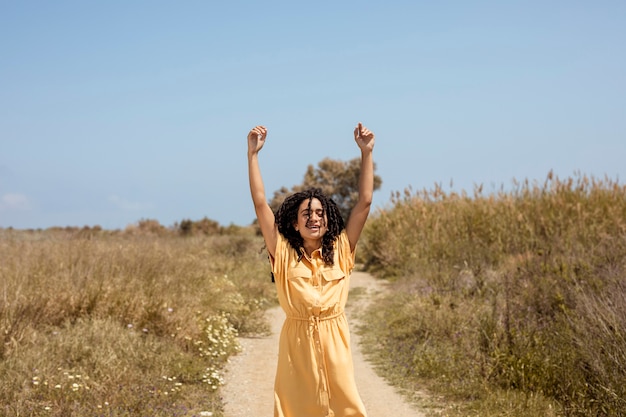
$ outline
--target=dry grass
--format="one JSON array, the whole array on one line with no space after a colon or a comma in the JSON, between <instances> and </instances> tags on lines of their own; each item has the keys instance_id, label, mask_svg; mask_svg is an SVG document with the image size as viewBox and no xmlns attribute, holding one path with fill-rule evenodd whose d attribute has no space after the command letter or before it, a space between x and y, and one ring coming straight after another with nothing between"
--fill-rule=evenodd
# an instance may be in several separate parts
<instances>
[{"instance_id":1,"label":"dry grass","mask_svg":"<svg viewBox=\"0 0 626 417\"><path fill-rule=\"evenodd\" d=\"M370 355L394 381L408 391L429 391L435 404L431 415L464 416L626 416L626 187L612 181L580 177L563 180L549 176L543 184L518 183L513 190L484 195L478 188L471 197L438 188L396 195L389 208L371 217L360 243L359 260L371 271L393 281L394 292L373 306L363 338L370 346ZM275 298L262 241L252 229L215 230L211 221L181 223L180 230L168 230L147 219L122 233L110 233L99 228L61 229L36 232L0 230L0 414L11 416L193 416L222 414L219 392L222 368L227 358L238 350L236 334L265 331L261 313Z\"/></svg>"},{"instance_id":2,"label":"dry grass","mask_svg":"<svg viewBox=\"0 0 626 417\"><path fill-rule=\"evenodd\" d=\"M32 232L0 230L0 414L11 416L166 416L221 415L219 392L222 368L229 355L238 351L237 334L264 331L261 311L275 300L267 263L261 252L262 242L254 233L241 230L234 234L183 238L170 233L128 233L114 233L93 229Z\"/></svg>"},{"instance_id":3,"label":"dry grass","mask_svg":"<svg viewBox=\"0 0 626 417\"><path fill-rule=\"evenodd\" d=\"M617 416L626 415L626 272L626 187L608 179L598 180L583 176L561 180L550 175L543 184L517 183L514 190L485 195L477 188L473 196L444 192L441 188L395 196L390 207L373 218L365 232L362 248L363 260L371 271L394 280L396 291L371 312L375 323L368 338L381 365L407 388L426 387L449 402L442 413L449 415L512 416L543 415Z\"/></svg>"}]
</instances>

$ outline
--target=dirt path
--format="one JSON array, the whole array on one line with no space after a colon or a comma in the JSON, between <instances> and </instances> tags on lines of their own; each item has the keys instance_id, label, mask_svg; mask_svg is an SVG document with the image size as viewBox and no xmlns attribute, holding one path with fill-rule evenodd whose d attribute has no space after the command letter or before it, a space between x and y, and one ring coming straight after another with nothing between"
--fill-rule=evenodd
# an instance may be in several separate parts
<instances>
[{"instance_id":1,"label":"dirt path","mask_svg":"<svg viewBox=\"0 0 626 417\"><path fill-rule=\"evenodd\" d=\"M273 387L278 347L278 336L284 320L284 314L280 308L273 308L266 313L271 325L272 334L268 337L254 338L239 338L243 349L241 353L231 358L225 377L225 384L222 390L225 404L225 417L247 417L252 416L269 417L273 415ZM351 338L356 379L359 391L367 410L369 417L424 417L423 413L406 402L401 395L383 379L376 374L371 364L366 361L359 345L359 337L355 330L359 322L359 313L366 307L373 297L383 289L382 284L370 275L362 272L353 272L351 280L352 294L346 310L351 329Z\"/></svg>"}]
</instances>

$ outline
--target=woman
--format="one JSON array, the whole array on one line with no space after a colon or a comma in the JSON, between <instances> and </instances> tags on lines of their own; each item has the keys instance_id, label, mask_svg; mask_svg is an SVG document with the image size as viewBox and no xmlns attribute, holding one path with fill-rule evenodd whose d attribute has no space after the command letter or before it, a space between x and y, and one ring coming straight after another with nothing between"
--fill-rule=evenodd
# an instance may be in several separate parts
<instances>
[{"instance_id":1,"label":"woman","mask_svg":"<svg viewBox=\"0 0 626 417\"><path fill-rule=\"evenodd\" d=\"M350 274L354 266L356 245L370 210L372 201L374 171L372 154L375 135L359 123L354 131L354 138L361 151L361 167L358 189L359 197L345 225L336 204L318 189L311 189L288 196L275 215L267 202L257 155L264 145L267 137L267 129L263 126L256 126L248 133L248 164L250 188L258 222L268 250L280 304L287 316L280 335L278 361L275 382L274 417L330 417L365 416L366 412L357 390L354 378L348 325L344 311L349 289Z\"/></svg>"}]
</instances>

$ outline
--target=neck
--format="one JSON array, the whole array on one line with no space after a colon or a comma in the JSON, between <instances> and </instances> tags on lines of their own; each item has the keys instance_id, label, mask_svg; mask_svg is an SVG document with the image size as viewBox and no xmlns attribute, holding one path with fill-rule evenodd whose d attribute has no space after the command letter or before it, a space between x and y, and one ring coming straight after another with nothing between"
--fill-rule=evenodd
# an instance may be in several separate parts
<instances>
[{"instance_id":1,"label":"neck","mask_svg":"<svg viewBox=\"0 0 626 417\"><path fill-rule=\"evenodd\" d=\"M321 240L315 240L313 241L304 241L303 246L306 253L310 256L316 250L320 248L321 248Z\"/></svg>"}]
</instances>

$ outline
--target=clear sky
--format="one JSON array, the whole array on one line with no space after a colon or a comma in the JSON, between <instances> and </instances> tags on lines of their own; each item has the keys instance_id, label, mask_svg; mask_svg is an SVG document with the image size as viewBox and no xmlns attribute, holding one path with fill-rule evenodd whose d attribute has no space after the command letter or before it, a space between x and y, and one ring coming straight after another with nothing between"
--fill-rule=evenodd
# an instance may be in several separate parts
<instances>
[{"instance_id":1,"label":"clear sky","mask_svg":"<svg viewBox=\"0 0 626 417\"><path fill-rule=\"evenodd\" d=\"M488 191L511 185L513 179L543 181L550 170L563 179L579 173L622 181L626 178L626 1L316 1L93 1L0 1L0 227L29 228L96 225L116 230L143 219L155 219L167 227L184 219L198 220L206 216L223 224L248 225L255 219L247 182L246 135L251 127L264 123L270 132L260 158L268 199L278 188L301 183L307 166L328 157L347 161L360 155L351 133L359 120L376 133L375 161L384 186L375 195L376 207L386 206L393 191L428 188L439 182L447 189L471 191L479 183Z\"/></svg>"}]
</instances>

